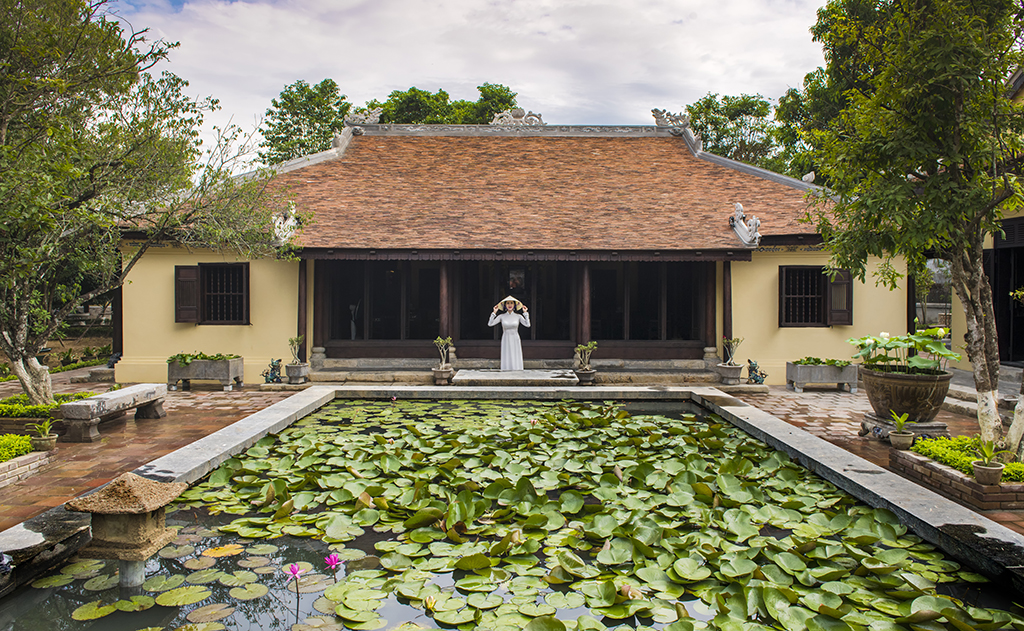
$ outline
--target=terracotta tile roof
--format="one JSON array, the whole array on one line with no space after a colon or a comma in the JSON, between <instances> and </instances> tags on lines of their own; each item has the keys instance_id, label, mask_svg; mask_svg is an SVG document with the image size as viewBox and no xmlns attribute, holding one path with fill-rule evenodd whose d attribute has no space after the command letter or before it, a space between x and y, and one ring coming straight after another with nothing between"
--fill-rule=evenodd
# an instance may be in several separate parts
<instances>
[{"instance_id":1,"label":"terracotta tile roof","mask_svg":"<svg viewBox=\"0 0 1024 631\"><path fill-rule=\"evenodd\" d=\"M742 203L747 214L760 218L762 235L814 234L814 228L798 221L807 210L806 185L783 177L763 178L746 167L704 154L696 158L682 138L665 135L655 137L375 135L353 136L341 157L314 162L278 175L277 184L288 186L299 209L315 213L316 222L300 236L301 247L351 249L664 250L731 249L742 247L728 224L734 202Z\"/></svg>"}]
</instances>

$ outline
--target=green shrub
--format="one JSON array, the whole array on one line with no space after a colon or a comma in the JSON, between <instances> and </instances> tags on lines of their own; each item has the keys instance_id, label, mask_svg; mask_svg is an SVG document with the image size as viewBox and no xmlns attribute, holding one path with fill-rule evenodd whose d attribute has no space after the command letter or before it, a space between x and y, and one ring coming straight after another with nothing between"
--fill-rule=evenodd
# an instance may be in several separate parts
<instances>
[{"instance_id":1,"label":"green shrub","mask_svg":"<svg viewBox=\"0 0 1024 631\"><path fill-rule=\"evenodd\" d=\"M192 361L199 360L206 360L219 361L238 358L241 356L235 354L219 354L209 355L202 352L187 353L183 352L168 357L167 362L169 364L177 362L181 366L188 366Z\"/></svg>"},{"instance_id":2,"label":"green shrub","mask_svg":"<svg viewBox=\"0 0 1024 631\"><path fill-rule=\"evenodd\" d=\"M973 475L972 462L979 459L976 450L980 444L980 437L957 436L950 438L941 437L932 439L918 439L910 450L958 470L969 476ZM1003 482L1024 482L1024 463L1013 462L1006 465L1003 471Z\"/></svg>"},{"instance_id":3,"label":"green shrub","mask_svg":"<svg viewBox=\"0 0 1024 631\"><path fill-rule=\"evenodd\" d=\"M0 462L5 462L20 456L29 454L32 450L30 437L13 434L0 435Z\"/></svg>"},{"instance_id":4,"label":"green shrub","mask_svg":"<svg viewBox=\"0 0 1024 631\"><path fill-rule=\"evenodd\" d=\"M30 405L27 395L23 394L14 395L4 399L0 399L0 417L17 418L37 418L48 417L60 404L90 397L97 393L91 392L84 392L71 394L55 394L55 404L49 405Z\"/></svg>"},{"instance_id":5,"label":"green shrub","mask_svg":"<svg viewBox=\"0 0 1024 631\"><path fill-rule=\"evenodd\" d=\"M66 366L50 367L50 373L53 374L85 367L90 367L108 363L106 359L95 359L93 360L79 361ZM5 376L0 376L0 382L9 381L17 379L17 376L13 374L8 374ZM0 370L0 374L2 374L2 370Z\"/></svg>"},{"instance_id":6,"label":"green shrub","mask_svg":"<svg viewBox=\"0 0 1024 631\"><path fill-rule=\"evenodd\" d=\"M822 365L833 366L841 368L851 365L851 361L847 360L831 359L823 359L809 356L792 362L795 365Z\"/></svg>"}]
</instances>

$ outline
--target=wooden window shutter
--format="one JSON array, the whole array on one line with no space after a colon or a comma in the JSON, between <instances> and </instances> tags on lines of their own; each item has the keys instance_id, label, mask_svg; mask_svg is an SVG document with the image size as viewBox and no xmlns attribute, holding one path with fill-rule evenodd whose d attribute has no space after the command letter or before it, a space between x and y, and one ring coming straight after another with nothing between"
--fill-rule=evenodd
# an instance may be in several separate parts
<instances>
[{"instance_id":1,"label":"wooden window shutter","mask_svg":"<svg viewBox=\"0 0 1024 631\"><path fill-rule=\"evenodd\" d=\"M829 325L853 325L852 313L853 309L853 286L851 273L846 270L839 270L833 278L829 280L827 286Z\"/></svg>"},{"instance_id":2,"label":"wooden window shutter","mask_svg":"<svg viewBox=\"0 0 1024 631\"><path fill-rule=\"evenodd\" d=\"M175 266L174 270L175 278L175 323L199 323L199 266Z\"/></svg>"}]
</instances>

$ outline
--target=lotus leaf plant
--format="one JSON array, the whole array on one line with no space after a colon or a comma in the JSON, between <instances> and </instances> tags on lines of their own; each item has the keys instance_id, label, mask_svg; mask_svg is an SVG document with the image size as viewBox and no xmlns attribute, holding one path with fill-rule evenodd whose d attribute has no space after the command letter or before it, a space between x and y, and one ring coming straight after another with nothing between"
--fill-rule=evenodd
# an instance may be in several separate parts
<instances>
[{"instance_id":1,"label":"lotus leaf plant","mask_svg":"<svg viewBox=\"0 0 1024 631\"><path fill-rule=\"evenodd\" d=\"M944 370L949 360L960 361L961 355L947 348L944 341L949 332L947 328L937 327L897 336L891 336L884 331L877 336L866 336L846 340L858 349L852 358L862 360L865 365L875 370L913 374L934 374Z\"/></svg>"}]
</instances>

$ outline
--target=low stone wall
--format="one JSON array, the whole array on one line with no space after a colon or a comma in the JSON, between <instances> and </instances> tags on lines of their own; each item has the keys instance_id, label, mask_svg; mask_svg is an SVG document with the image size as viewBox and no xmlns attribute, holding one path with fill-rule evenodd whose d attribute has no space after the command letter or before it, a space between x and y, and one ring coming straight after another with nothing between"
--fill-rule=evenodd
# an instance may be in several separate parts
<instances>
[{"instance_id":1,"label":"low stone wall","mask_svg":"<svg viewBox=\"0 0 1024 631\"><path fill-rule=\"evenodd\" d=\"M980 510L1024 510L1024 483L1005 483L993 486L981 485L971 477L953 468L916 453L894 449L890 451L889 468L894 472L961 503Z\"/></svg>"},{"instance_id":2,"label":"low stone wall","mask_svg":"<svg viewBox=\"0 0 1024 631\"><path fill-rule=\"evenodd\" d=\"M57 449L45 452L37 451L0 463L0 488L4 487L27 478L38 470L48 465L56 457Z\"/></svg>"},{"instance_id":3,"label":"low stone wall","mask_svg":"<svg viewBox=\"0 0 1024 631\"><path fill-rule=\"evenodd\" d=\"M33 417L0 417L0 434L13 434L31 436L37 435L36 433L25 428L26 424L33 423L40 423L45 419ZM67 431L63 420L51 418L51 432L60 435Z\"/></svg>"}]
</instances>

